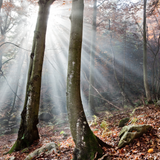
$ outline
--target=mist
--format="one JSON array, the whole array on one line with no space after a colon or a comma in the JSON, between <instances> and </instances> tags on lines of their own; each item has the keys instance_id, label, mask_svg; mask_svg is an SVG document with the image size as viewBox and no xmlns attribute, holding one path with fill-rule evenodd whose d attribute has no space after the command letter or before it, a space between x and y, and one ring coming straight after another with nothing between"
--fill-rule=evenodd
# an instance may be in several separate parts
<instances>
[{"instance_id":1,"label":"mist","mask_svg":"<svg viewBox=\"0 0 160 160\"><path fill-rule=\"evenodd\" d=\"M142 66L143 62L142 37L138 31L136 33L140 38L135 37L135 32L129 32L129 29L120 28L120 26L113 20L110 25L107 20L112 17L103 18L105 19L102 23L99 14L104 12L103 8L99 8L97 16L97 23L100 23L97 27L96 32L96 40L94 54L94 65L90 67L90 58L92 38L92 17L87 13L93 9L89 2L85 5L83 33L82 55L81 64L81 94L83 106L86 114L88 118L91 118L90 111L88 106L89 92L89 79L90 69L93 68L93 76L94 82L93 86L94 91L90 95L94 97L94 107L97 112L110 111L118 110L112 104L121 109L125 107L134 107L127 98L132 99L132 104L141 103L140 97L144 97L145 95L143 83L143 71ZM2 57L2 66L0 74L0 124L1 125L0 134L16 132L19 126L20 120L20 114L23 107L26 89L27 77L30 56L33 36L36 22L38 7L36 6L34 10L32 6L25 12L29 14L22 17L17 16L18 21L16 23L6 34L5 39L2 43L7 42L11 42L14 44L6 44L1 47L0 50ZM66 83L67 75L68 55L70 28L70 21L69 17L71 13L71 4L67 3L63 5L57 2L51 6L47 31L45 53L43 68L40 107L40 121L43 121L47 123L56 121L56 117L65 118L64 122L67 118L66 97ZM148 52L148 62L150 62L148 70L150 88L155 89L152 85L152 79L153 69L151 66L153 63L153 55ZM28 4L22 4L26 7ZM119 30L123 31L120 34ZM109 31L109 24L111 28Z\"/></svg>"}]
</instances>

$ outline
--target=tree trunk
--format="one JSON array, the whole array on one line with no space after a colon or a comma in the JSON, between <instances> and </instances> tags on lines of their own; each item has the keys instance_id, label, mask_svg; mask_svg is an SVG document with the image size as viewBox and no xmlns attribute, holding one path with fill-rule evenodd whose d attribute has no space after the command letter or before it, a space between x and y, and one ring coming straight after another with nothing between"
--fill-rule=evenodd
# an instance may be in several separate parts
<instances>
[{"instance_id":1,"label":"tree trunk","mask_svg":"<svg viewBox=\"0 0 160 160\"><path fill-rule=\"evenodd\" d=\"M34 35L33 43L32 48L32 52L30 56L30 62L28 74L28 79L26 89L26 95L23 110L21 114L21 122L20 127L18 132L18 136L17 140L14 145L9 152L10 153L14 151L15 150L20 150L32 144L34 141L39 139L39 135L37 127L38 121L39 104L40 100L41 79L42 70L44 54L45 46L45 39L47 24L49 12L50 5L52 4L54 0L39 0L38 5L39 3L39 10L36 27Z\"/></svg>"},{"instance_id":2,"label":"tree trunk","mask_svg":"<svg viewBox=\"0 0 160 160\"><path fill-rule=\"evenodd\" d=\"M96 42L96 24L97 8L97 0L94 0L94 6L93 17L92 32L91 50L90 57L90 67L89 82L90 82L89 85L89 102L88 102L90 114L93 115L97 114L96 113L95 108L94 104L95 106L94 97L92 95L94 91L93 86L92 88L92 84L94 87L94 62L96 47L95 48Z\"/></svg>"},{"instance_id":3,"label":"tree trunk","mask_svg":"<svg viewBox=\"0 0 160 160\"><path fill-rule=\"evenodd\" d=\"M75 143L76 147L73 154L74 154L73 160L90 160L94 159L95 155L96 154L100 155L102 154L102 150L98 142L96 137L90 129L86 119L82 104L80 92L80 78L81 56L82 37L83 23L83 11L84 7L83 0L72 0L72 4L71 23L71 31L70 36L69 53L68 66L67 87L67 105L68 115L70 126L72 136Z\"/></svg>"},{"instance_id":4,"label":"tree trunk","mask_svg":"<svg viewBox=\"0 0 160 160\"><path fill-rule=\"evenodd\" d=\"M1 9L3 4L3 0L0 0L0 11L1 13Z\"/></svg>"},{"instance_id":5,"label":"tree trunk","mask_svg":"<svg viewBox=\"0 0 160 160\"><path fill-rule=\"evenodd\" d=\"M147 75L147 44L146 29L146 6L147 0L144 0L144 6L143 21L143 78L145 91L148 103L149 102L153 101L151 99L151 97L150 92L148 84Z\"/></svg>"},{"instance_id":6,"label":"tree trunk","mask_svg":"<svg viewBox=\"0 0 160 160\"><path fill-rule=\"evenodd\" d=\"M0 71L2 68L2 64L3 66L2 61L3 53L4 47L2 45L0 48ZM3 44L5 41L6 37L5 33L3 36L1 33L2 39L0 40L0 44Z\"/></svg>"}]
</instances>

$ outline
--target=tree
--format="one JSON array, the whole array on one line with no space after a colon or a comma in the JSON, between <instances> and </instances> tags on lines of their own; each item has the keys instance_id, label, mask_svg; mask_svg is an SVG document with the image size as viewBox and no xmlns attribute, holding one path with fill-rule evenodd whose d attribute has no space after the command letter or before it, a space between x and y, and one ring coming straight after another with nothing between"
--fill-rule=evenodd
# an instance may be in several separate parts
<instances>
[{"instance_id":1,"label":"tree","mask_svg":"<svg viewBox=\"0 0 160 160\"><path fill-rule=\"evenodd\" d=\"M0 0L0 11L1 13L2 3L3 5L3 0Z\"/></svg>"},{"instance_id":2,"label":"tree","mask_svg":"<svg viewBox=\"0 0 160 160\"><path fill-rule=\"evenodd\" d=\"M20 150L32 144L34 141L39 139L39 135L37 127L38 121L39 104L40 100L41 79L43 60L44 56L45 44L45 39L47 24L49 12L50 5L55 1L53 0L39 0L38 5L39 3L39 9L36 27L34 34L33 42L32 47L32 52L30 56L30 63L29 67L27 84L26 89L26 95L23 110L21 114L21 122L20 127L18 133L18 137L15 143L9 152L10 153L14 151L15 150Z\"/></svg>"},{"instance_id":3,"label":"tree","mask_svg":"<svg viewBox=\"0 0 160 160\"><path fill-rule=\"evenodd\" d=\"M17 34L16 30L15 26L16 26L20 27L20 23L25 14L25 6L21 5L24 3L22 2L20 2L18 6L17 4L12 1L6 1L0 0L0 31L0 44L3 44L5 41L7 37L7 33L9 33L9 31L12 31L12 35L11 33L9 36L13 35L11 36L15 35L16 32ZM5 54L3 53L4 51L2 46L0 49L0 71L2 67L2 56ZM19 6L20 4L20 8ZM23 20L24 22L24 19Z\"/></svg>"},{"instance_id":4,"label":"tree","mask_svg":"<svg viewBox=\"0 0 160 160\"><path fill-rule=\"evenodd\" d=\"M93 87L91 86L94 85L94 75L93 77L94 71L94 63L95 53L94 53L96 50L95 43L96 45L96 26L97 28L96 24L97 8L97 0L94 0L93 15L92 33L91 49L90 58L90 70L89 83L90 81L89 88L89 103L88 103L91 114L92 115L96 114L95 108L94 105L95 101L94 103L94 97L92 95L94 91Z\"/></svg>"},{"instance_id":5,"label":"tree","mask_svg":"<svg viewBox=\"0 0 160 160\"><path fill-rule=\"evenodd\" d=\"M145 91L148 103L149 102L151 102L151 97L149 88L147 78L147 43L146 30L146 26L147 28L146 23L146 6L147 0L144 0L144 4L143 17L143 78Z\"/></svg>"},{"instance_id":6,"label":"tree","mask_svg":"<svg viewBox=\"0 0 160 160\"><path fill-rule=\"evenodd\" d=\"M82 36L83 28L83 11L84 7L83 0L72 0L72 10L70 18L71 20L71 30L70 34L69 53L68 63L67 84L67 94L66 92L67 100L67 105L68 115L70 126L72 136L76 146L74 150L73 157L74 160L91 160L95 158L97 153L98 156L102 155L102 149L101 147L104 142L102 142L99 138L94 135L89 126L87 122L85 114L83 109L80 92L80 79L81 57Z\"/></svg>"}]
</instances>

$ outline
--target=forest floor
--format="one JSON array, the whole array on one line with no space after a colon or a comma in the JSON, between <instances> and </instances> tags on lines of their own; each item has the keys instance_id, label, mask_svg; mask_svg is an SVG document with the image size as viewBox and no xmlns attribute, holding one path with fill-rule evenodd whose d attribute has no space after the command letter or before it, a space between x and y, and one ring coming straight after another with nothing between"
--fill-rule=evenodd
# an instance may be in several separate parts
<instances>
[{"instance_id":1,"label":"forest floor","mask_svg":"<svg viewBox=\"0 0 160 160\"><path fill-rule=\"evenodd\" d=\"M113 148L104 148L104 156L100 160L105 160L105 157L111 157L108 159L115 160L130 160L132 159L137 160L141 159L150 160L156 160L160 159L160 107L152 105L143 106L136 108L135 112L132 114L133 109L131 110L126 110L122 112L116 112L112 113L104 111L98 114L98 116L94 116L93 120L89 123L91 128L95 135L96 135L108 144L112 144ZM39 156L31 160L37 160L35 159L44 160L71 160L74 147L74 143L70 134L69 125L65 122L60 124L54 125L50 125L41 121L39 125L40 140L23 152L21 151L15 152L10 155L2 155L9 150L16 140L17 134L4 135L0 136L0 160L8 160L12 156L16 157L15 160L24 160L27 155L34 150L46 144L51 142L55 142L57 147L56 153L53 152L51 155L46 155L43 153ZM120 120L126 117L130 117L130 121L125 125L134 124L149 124L154 128L142 136L140 138L136 139L130 144L121 149L118 149L118 145L119 139L118 135L121 129L117 126Z\"/></svg>"}]
</instances>

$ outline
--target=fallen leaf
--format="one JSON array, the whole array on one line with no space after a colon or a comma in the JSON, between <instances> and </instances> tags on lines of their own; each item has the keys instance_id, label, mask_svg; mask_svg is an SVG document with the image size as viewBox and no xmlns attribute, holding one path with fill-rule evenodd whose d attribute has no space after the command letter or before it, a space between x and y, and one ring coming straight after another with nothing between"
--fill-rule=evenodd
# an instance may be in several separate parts
<instances>
[{"instance_id":1,"label":"fallen leaf","mask_svg":"<svg viewBox=\"0 0 160 160\"><path fill-rule=\"evenodd\" d=\"M153 148L150 148L148 151L148 153L153 153Z\"/></svg>"}]
</instances>

